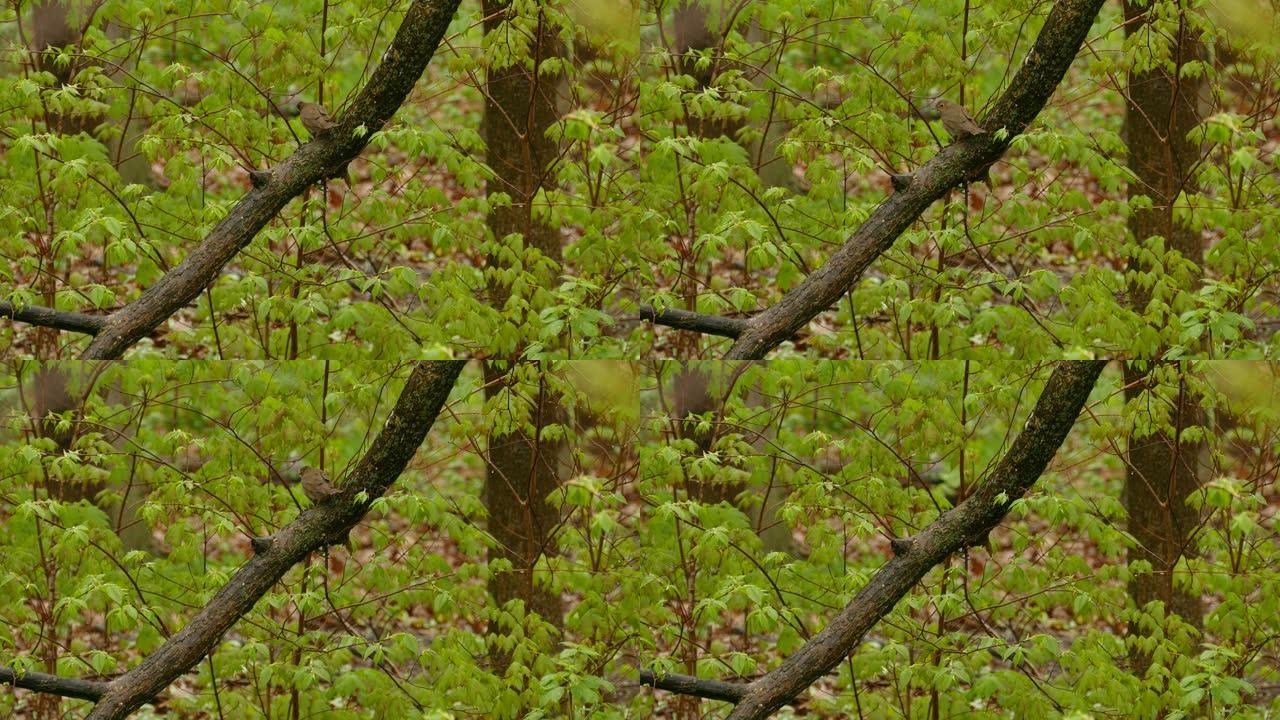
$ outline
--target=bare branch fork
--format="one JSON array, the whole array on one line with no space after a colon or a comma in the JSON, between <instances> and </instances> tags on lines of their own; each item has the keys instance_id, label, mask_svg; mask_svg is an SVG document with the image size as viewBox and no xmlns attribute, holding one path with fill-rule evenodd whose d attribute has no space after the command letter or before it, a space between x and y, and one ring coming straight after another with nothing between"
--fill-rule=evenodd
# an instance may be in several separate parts
<instances>
[{"instance_id":1,"label":"bare branch fork","mask_svg":"<svg viewBox=\"0 0 1280 720\"><path fill-rule=\"evenodd\" d=\"M415 366L384 426L341 487L341 493L303 512L291 523L273 535L270 542L259 545L262 551L241 567L224 587L179 631L133 669L110 682L78 681L30 672L19 678L9 669L0 669L0 679L20 687L97 701L88 720L118 720L129 715L212 652L225 634L291 567L311 553L336 541L365 516L375 500L383 495L403 471L438 416L462 368L464 361L423 362Z\"/></svg>"},{"instance_id":2,"label":"bare branch fork","mask_svg":"<svg viewBox=\"0 0 1280 720\"><path fill-rule=\"evenodd\" d=\"M984 543L991 530L1004 518L1014 501L1022 497L1043 473L1074 424L1105 365L1105 361L1063 361L1056 366L1024 426L1007 453L974 494L913 537L897 539L893 545L894 555L827 626L769 673L747 684L721 683L715 698L737 703L728 720L758 720L765 719L834 668L855 648L867 631L886 615L933 567L964 547ZM676 675L646 683L642 673L641 682L677 692L705 697L706 681Z\"/></svg>"},{"instance_id":3,"label":"bare branch fork","mask_svg":"<svg viewBox=\"0 0 1280 720\"><path fill-rule=\"evenodd\" d=\"M945 196L952 187L981 177L987 168L1002 156L1015 136L1023 132L1041 111L1061 81L1078 52L1101 7L1104 0L1059 0L1048 15L1035 43L1009 87L981 122L988 132L950 145L917 170L904 189L889 196L837 251L821 266L779 301L748 320L726 355L730 359L759 359L803 328L813 317L831 307L933 202ZM994 131L1002 129L1008 134L999 138Z\"/></svg>"},{"instance_id":4,"label":"bare branch fork","mask_svg":"<svg viewBox=\"0 0 1280 720\"><path fill-rule=\"evenodd\" d=\"M83 316L76 321L56 323L58 311L45 308L1 309L0 314L16 320L92 334L94 339L82 355L87 359L115 359L201 293L239 251L294 198L319 181L344 175L347 166L400 107L435 53L461 0L414 0L374 74L332 130L300 147L295 153L273 168L253 171L253 189L238 202L187 257L132 302L105 317Z\"/></svg>"}]
</instances>

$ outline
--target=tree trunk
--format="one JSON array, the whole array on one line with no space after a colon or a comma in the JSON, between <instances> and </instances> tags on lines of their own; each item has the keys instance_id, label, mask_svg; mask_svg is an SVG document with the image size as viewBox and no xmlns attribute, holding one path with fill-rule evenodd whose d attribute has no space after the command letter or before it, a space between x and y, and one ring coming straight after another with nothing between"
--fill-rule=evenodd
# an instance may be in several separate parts
<instances>
[{"instance_id":1,"label":"tree trunk","mask_svg":"<svg viewBox=\"0 0 1280 720\"><path fill-rule=\"evenodd\" d=\"M80 32L71 26L72 14L80 15L82 10L69 0L47 0L31 5L31 19L32 33L30 49L35 69L51 73L59 86L69 85L77 69L77 62L66 65L54 61L59 52L65 49L75 50L74 46L80 42ZM71 135L81 132L89 132L101 119L97 117L54 113L49 116L50 130L57 133Z\"/></svg>"},{"instance_id":2,"label":"tree trunk","mask_svg":"<svg viewBox=\"0 0 1280 720\"><path fill-rule=\"evenodd\" d=\"M511 197L510 204L491 208L487 218L488 227L497 241L513 233L522 234L525 245L536 247L545 256L559 262L562 256L558 230L534 219L532 200L546 183L559 148L545 133L556 120L558 76L540 74L518 61L513 65L489 69L486 80L486 97L483 127L487 150L487 162L496 176L488 181L487 194L505 193ZM549 19L543 17L538 21L536 35L530 42L528 50L534 68L543 61L562 54ZM485 33L495 32L504 21L507 3L494 0L484 0ZM497 309L502 310L509 297L509 289L496 280L490 280L489 289ZM500 267L497 258L490 257L490 268Z\"/></svg>"},{"instance_id":3,"label":"tree trunk","mask_svg":"<svg viewBox=\"0 0 1280 720\"><path fill-rule=\"evenodd\" d=\"M79 28L86 27L101 4L79 0L45 0L31 6L32 37L30 50L33 64L37 69L51 73L60 85L73 85L75 76L90 60L80 57L65 65L54 61L59 51L67 48L78 54L83 39ZM119 136L109 141L108 150L113 163L125 183L142 184L156 190L159 183L146 156L137 147L149 124L145 119L132 117L132 109L129 116L117 121L122 126ZM83 132L91 135L98 134L96 129L108 119L105 115L51 113L48 117L51 131L71 135ZM135 63L132 52L123 65L105 64L103 72L127 87L130 83L129 74ZM123 43L129 41L128 27L116 22L104 22L106 35ZM134 88L129 91L135 95L140 91Z\"/></svg>"},{"instance_id":4,"label":"tree trunk","mask_svg":"<svg viewBox=\"0 0 1280 720\"><path fill-rule=\"evenodd\" d=\"M1186 622L1199 628L1203 619L1200 597L1174 590L1173 572L1180 558L1194 555L1194 534L1200 522L1199 513L1187 504L1187 499L1198 489L1200 482L1200 461L1204 454L1204 442L1190 442L1180 437L1183 429L1204 422L1194 393L1180 391L1170 415L1174 430L1129 438L1124 497L1130 531L1137 544L1129 551L1129 563L1144 559L1152 564L1153 572L1133 576L1128 590L1136 606L1142 608L1152 601L1161 601L1167 611L1176 613ZM1130 400L1136 398L1149 380L1148 375L1129 365L1125 369L1126 397ZM1141 668L1148 664L1148 659L1136 657ZM1131 625L1130 633L1138 632L1136 623Z\"/></svg>"},{"instance_id":5,"label":"tree trunk","mask_svg":"<svg viewBox=\"0 0 1280 720\"><path fill-rule=\"evenodd\" d=\"M1129 196L1145 195L1153 201L1150 208L1132 212L1128 226L1138 242L1155 235L1164 236L1168 246L1179 251L1187 259L1202 265L1204 254L1200 234L1192 228L1175 221L1172 206L1181 192L1195 192L1196 186L1193 170L1201 158L1201 144L1188 136L1200 123L1200 103L1204 82L1201 76L1177 77L1181 67L1203 57L1203 46L1185 25L1179 31L1170 50L1175 66L1172 71L1162 67L1129 76L1124 130L1129 152L1129 163L1137 179L1129 188ZM1125 2L1126 34L1136 34L1146 20L1146 8ZM1142 309L1151 300L1149 290L1131 285L1131 298L1135 308Z\"/></svg>"},{"instance_id":6,"label":"tree trunk","mask_svg":"<svg viewBox=\"0 0 1280 720\"><path fill-rule=\"evenodd\" d=\"M703 0L684 0L674 9L673 24L677 71L696 79L701 89L712 85L717 74L726 67L726 60L720 52L722 34L729 32L729 27L717 32L709 27L710 19ZM789 131L789 124L773 116L779 100L775 91L771 96L771 108L767 119L756 121L754 129L760 135L746 147L751 162L765 188L783 187L801 195L809 190L807 182L795 174L795 169L777 150ZM704 138L727 136L735 139L748 123L742 120L693 117L689 132ZM764 87L766 74L747 63L739 68L758 86ZM746 34L751 42L766 43L766 38L757 21L752 22ZM713 62L699 68L698 57L709 50L717 52Z\"/></svg>"},{"instance_id":7,"label":"tree trunk","mask_svg":"<svg viewBox=\"0 0 1280 720\"><path fill-rule=\"evenodd\" d=\"M1166 245L1197 265L1203 264L1203 246L1198 232L1174 219L1173 207L1180 193L1196 190L1193 170L1201 155L1199 143L1187 137L1199 123L1203 78L1178 75L1182 66L1203 56L1203 46L1184 20L1169 42L1173 68L1162 66L1129 75L1125 127L1130 165L1137 179L1129 187L1129 197L1144 195L1151 199L1151 208L1133 211L1128 226L1138 244L1157 234L1165 239ZM1141 559L1152 563L1153 573L1133 576L1129 591L1139 609L1152 601L1161 601L1169 612L1198 627L1203 619L1200 598L1174 591L1173 571L1179 559L1194 552L1194 532L1200 517L1185 501L1200 485L1198 466L1204 444L1187 442L1180 437L1182 429L1202 423L1197 397L1181 389L1169 417L1174 429L1129 439L1124 496L1130 530L1137 543L1128 556L1130 563ZM1126 397L1132 401L1153 381L1147 370L1128 364L1125 369ZM1147 7L1125 2L1126 35L1138 34L1149 20ZM1150 289L1131 279L1129 290L1131 303L1137 312L1145 312L1152 298ZM1149 666L1150 659L1140 652L1134 658L1140 671ZM1137 260L1131 260L1130 272L1149 271ZM1136 623L1129 632L1139 632Z\"/></svg>"},{"instance_id":8,"label":"tree trunk","mask_svg":"<svg viewBox=\"0 0 1280 720\"><path fill-rule=\"evenodd\" d=\"M559 512L546 501L559 486L559 464L562 444L540 436L545 425L560 421L561 409L552 392L541 382L529 410L529 427L504 434L489 435L484 499L489 519L488 530L498 543L490 552L490 561L501 559L511 562L512 571L493 574L489 582L489 591L496 607L500 608L513 600L521 600L527 610L560 627L562 616L559 594L536 586L533 580L533 569L541 557L554 552L555 543L554 532L559 522ZM513 379L512 369L491 362L484 365L487 396L491 398ZM523 388L511 396L514 403L523 393ZM499 629L491 626L491 633Z\"/></svg>"},{"instance_id":9,"label":"tree trunk","mask_svg":"<svg viewBox=\"0 0 1280 720\"><path fill-rule=\"evenodd\" d=\"M561 408L541 377L535 392L523 386L509 396L511 402L528 402L528 423L510 432L492 431L489 436L484 498L489 517L489 531L498 544L490 551L490 560L508 560L513 570L492 575L488 590L497 609L516 599L522 602L526 612L534 612L558 627L563 624L559 594L535 586L532 570L542 556L554 552L554 532L560 516L545 500L558 486L561 443L548 441L540 432L547 424L560 422ZM540 8L533 39L529 40L528 61L487 69L484 126L488 163L495 174L486 187L490 196L505 192L512 202L491 206L486 223L496 243L513 234L522 235L525 247L533 247L558 264L562 256L558 231L533 217L533 199L548 182L558 147L545 133L556 120L558 77L536 72L542 61L562 54L553 25ZM518 324L536 321L536 315L522 316L526 306L506 308L512 293L495 272L503 267L496 252L489 257L490 279L488 289L494 307ZM515 389L518 370L513 363L522 348L516 347L508 362L488 362L485 366L486 399L492 399L508 387ZM483 0L485 33L497 32L506 19L507 2ZM510 653L495 650L490 656L497 674L504 674L510 662ZM503 632L497 621L489 623L490 634ZM555 281L554 276L538 279L545 285Z\"/></svg>"},{"instance_id":10,"label":"tree trunk","mask_svg":"<svg viewBox=\"0 0 1280 720\"><path fill-rule=\"evenodd\" d=\"M32 416L37 421L36 428L40 436L54 439L59 455L70 451L80 431L82 406L96 382L97 372L92 365L73 362L49 362L40 366L30 379L33 396ZM138 481L108 483L50 479L45 483L49 498L71 503L84 500L98 505L111 521L112 527L127 550L141 550L154 554L160 552L148 525L139 514L150 490L149 483ZM99 493L107 488L122 495L122 502L99 502ZM121 453L127 453L127 438L122 433L110 437L110 442ZM54 420L52 416L64 416L71 415L65 426ZM72 393L68 386L75 386L76 395Z\"/></svg>"}]
</instances>

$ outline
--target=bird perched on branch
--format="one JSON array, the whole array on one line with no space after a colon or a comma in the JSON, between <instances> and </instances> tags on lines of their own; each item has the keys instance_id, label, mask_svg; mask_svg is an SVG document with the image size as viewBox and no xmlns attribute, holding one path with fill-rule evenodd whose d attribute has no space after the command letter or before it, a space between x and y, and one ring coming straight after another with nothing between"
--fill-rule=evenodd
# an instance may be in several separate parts
<instances>
[{"instance_id":1,"label":"bird perched on branch","mask_svg":"<svg viewBox=\"0 0 1280 720\"><path fill-rule=\"evenodd\" d=\"M314 139L336 127L338 123L331 118L323 106L315 103L305 102L300 102L298 106L300 119L304 127Z\"/></svg>"},{"instance_id":2,"label":"bird perched on branch","mask_svg":"<svg viewBox=\"0 0 1280 720\"><path fill-rule=\"evenodd\" d=\"M891 173L890 176L892 188L897 192L902 192L908 189L913 179L913 174L909 173Z\"/></svg>"},{"instance_id":3,"label":"bird perched on branch","mask_svg":"<svg viewBox=\"0 0 1280 720\"><path fill-rule=\"evenodd\" d=\"M941 119L944 128L954 141L987 133L964 108L944 98L940 98L921 107L921 115L927 119L934 120Z\"/></svg>"},{"instance_id":4,"label":"bird perched on branch","mask_svg":"<svg viewBox=\"0 0 1280 720\"><path fill-rule=\"evenodd\" d=\"M301 483L304 493L313 504L319 504L342 492L331 483L324 472L316 468L306 467L301 471Z\"/></svg>"}]
</instances>

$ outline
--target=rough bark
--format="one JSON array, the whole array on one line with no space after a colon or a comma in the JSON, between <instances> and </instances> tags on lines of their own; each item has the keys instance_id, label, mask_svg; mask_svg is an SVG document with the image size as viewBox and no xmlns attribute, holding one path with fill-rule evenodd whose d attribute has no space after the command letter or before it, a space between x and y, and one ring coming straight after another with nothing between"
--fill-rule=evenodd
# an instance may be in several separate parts
<instances>
[{"instance_id":1,"label":"rough bark","mask_svg":"<svg viewBox=\"0 0 1280 720\"><path fill-rule=\"evenodd\" d=\"M207 237L179 264L142 293L139 298L108 316L97 335L83 354L85 358L114 359L199 295L221 270L287 203L320 180L345 174L345 168L385 124L404 101L435 52L461 0L416 0L409 8L396 35L371 78L332 131L304 145L270 171L268 182L254 188L212 229ZM365 131L357 135L356 131L362 125Z\"/></svg>"},{"instance_id":2,"label":"rough bark","mask_svg":"<svg viewBox=\"0 0 1280 720\"><path fill-rule=\"evenodd\" d=\"M1175 219L1173 206L1180 194L1196 192L1194 169L1201 158L1201 146L1191 133L1201 120L1199 105L1205 82L1202 74L1182 75L1179 70L1190 61L1204 59L1204 46L1184 21L1169 41L1172 68L1161 64L1147 71L1129 74L1126 98L1125 136L1134 179L1129 186L1129 197L1147 196L1152 204L1132 212L1128 224L1136 243L1160 235L1169 247L1197 265L1203 265L1204 249L1199 232ZM1173 588L1173 571L1181 558L1194 552L1192 536L1201 519L1186 501L1200 486L1199 462L1204 448L1203 442L1188 442L1180 436L1180 429L1204 423L1196 395L1180 390L1169 418L1176 430L1129 438L1124 495L1130 530L1137 544L1129 552L1129 561L1150 561L1154 572L1133 576L1128 592L1139 609L1156 600L1197 628L1202 623L1201 599ZM1136 311L1144 312L1152 299L1150 289L1138 281L1139 273L1150 271L1136 259L1131 261L1130 301ZM1151 6L1125 2L1126 36L1142 32ZM1135 400L1151 381L1144 369L1128 364L1125 372L1127 400ZM1150 660L1140 652L1133 657L1141 670ZM1136 622L1129 632L1139 632Z\"/></svg>"},{"instance_id":3,"label":"rough bark","mask_svg":"<svg viewBox=\"0 0 1280 720\"><path fill-rule=\"evenodd\" d=\"M1013 137L1024 131L1042 109L1066 73L1101 8L1104 0L1060 0L1049 14L1034 45L1009 87L980 123L990 130L1006 129L1008 136L1002 140L991 133L951 144L915 172L910 186L886 199L825 264L784 295L779 302L752 318L725 356L732 359L759 359L798 331L814 317L835 303L878 256L891 247L896 240L928 207L955 186L978 177L1007 150Z\"/></svg>"},{"instance_id":4,"label":"rough bark","mask_svg":"<svg viewBox=\"0 0 1280 720\"><path fill-rule=\"evenodd\" d=\"M381 432L341 486L343 492L328 501L305 510L294 521L273 535L264 552L251 558L184 627L134 669L111 682L87 718L94 720L125 718L212 652L223 636L294 565L310 553L337 541L367 513L373 501L382 496L406 467L438 415L461 370L462 361L420 363L414 369ZM359 493L365 493L364 501L356 501Z\"/></svg>"},{"instance_id":5,"label":"rough bark","mask_svg":"<svg viewBox=\"0 0 1280 720\"><path fill-rule=\"evenodd\" d=\"M554 28L539 6L539 17L528 48L529 61L487 70L483 127L487 161L493 173L485 189L490 196L500 193L510 196L510 204L491 203L486 226L498 243L511 234L519 234L524 244L559 264L562 255L559 231L534 217L534 199L548 181L558 148L546 132L557 121L557 77L538 70L543 61L563 54ZM562 625L562 609L559 594L535 586L533 570L541 557L554 551L554 531L560 517L546 499L558 486L561 443L548 441L540 431L547 424L560 422L561 410L553 394L541 386L531 396L528 416L533 427L489 435L484 496L490 532L496 542L489 559L510 561L513 570L494 574L487 585L494 604L498 609L515 599L556 627ZM512 292L502 280L503 264L498 253L489 256L489 293L493 307L522 323L525 308L506 308ZM486 398L491 399L513 383L520 347L505 361L485 364ZM502 32L510 4L500 0L483 0L485 33ZM490 657L497 673L504 673L510 661L509 654L495 650ZM502 633L497 623L490 623L489 633ZM537 282L552 283L555 277L545 277ZM519 392L512 402L526 402Z\"/></svg>"},{"instance_id":6,"label":"rough bark","mask_svg":"<svg viewBox=\"0 0 1280 720\"><path fill-rule=\"evenodd\" d=\"M963 547L984 544L991 530L1004 518L1013 502L1022 497L1042 474L1073 425L1105 365L1105 361L1063 361L1057 365L1018 437L982 485L953 510L946 512L915 537L898 539L894 544L895 555L829 624L774 670L746 685L730 720L758 720L766 718L840 663L856 646L861 639L929 570Z\"/></svg>"}]
</instances>

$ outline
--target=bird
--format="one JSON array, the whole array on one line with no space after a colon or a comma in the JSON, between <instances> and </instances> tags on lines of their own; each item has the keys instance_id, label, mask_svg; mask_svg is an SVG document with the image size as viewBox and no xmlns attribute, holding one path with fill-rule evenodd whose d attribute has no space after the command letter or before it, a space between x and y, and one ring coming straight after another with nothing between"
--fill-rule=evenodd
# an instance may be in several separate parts
<instances>
[{"instance_id":1,"label":"bird","mask_svg":"<svg viewBox=\"0 0 1280 720\"><path fill-rule=\"evenodd\" d=\"M933 120L941 119L944 127L953 140L959 140L987 133L964 108L944 98L940 98L921 107L921 115L927 119Z\"/></svg>"},{"instance_id":2,"label":"bird","mask_svg":"<svg viewBox=\"0 0 1280 720\"><path fill-rule=\"evenodd\" d=\"M915 543L914 538L908 537L895 537L890 540L890 546L895 556L907 555L912 549Z\"/></svg>"},{"instance_id":3,"label":"bird","mask_svg":"<svg viewBox=\"0 0 1280 720\"><path fill-rule=\"evenodd\" d=\"M301 483L305 496L314 504L319 504L340 493L340 489L334 486L323 471L312 467L305 467L301 473Z\"/></svg>"},{"instance_id":4,"label":"bird","mask_svg":"<svg viewBox=\"0 0 1280 720\"><path fill-rule=\"evenodd\" d=\"M264 187L269 184L272 177L271 171L268 169L266 170L252 169L247 172L251 180L252 187L259 188Z\"/></svg>"},{"instance_id":5,"label":"bird","mask_svg":"<svg viewBox=\"0 0 1280 720\"><path fill-rule=\"evenodd\" d=\"M305 129L310 133L313 138L323 134L337 127L338 123L331 118L323 106L315 103L305 102L300 102L298 106L300 119Z\"/></svg>"}]
</instances>

